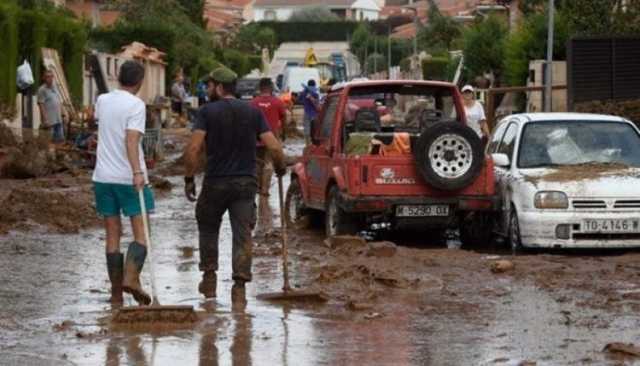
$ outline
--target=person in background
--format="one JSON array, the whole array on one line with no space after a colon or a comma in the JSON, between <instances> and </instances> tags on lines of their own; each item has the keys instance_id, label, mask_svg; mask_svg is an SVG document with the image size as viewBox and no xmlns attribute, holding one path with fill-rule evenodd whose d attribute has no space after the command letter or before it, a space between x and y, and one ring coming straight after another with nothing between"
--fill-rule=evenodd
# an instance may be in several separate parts
<instances>
[{"instance_id":1,"label":"person in background","mask_svg":"<svg viewBox=\"0 0 640 366\"><path fill-rule=\"evenodd\" d=\"M264 144L258 141L257 153L258 203L258 215L256 231L256 236L271 234L272 228L273 212L269 203L269 192L273 171L273 162L268 150ZM259 83L259 94L251 101L251 105L257 109L261 110L273 134L283 142L285 139L285 128L288 122L288 112L284 103L278 98L273 95L274 86L270 78L262 78Z\"/></svg>"},{"instance_id":2,"label":"person in background","mask_svg":"<svg viewBox=\"0 0 640 366\"><path fill-rule=\"evenodd\" d=\"M196 85L196 95L198 99L198 106L200 107L204 105L207 101L208 100L207 95L207 85L205 81L201 79Z\"/></svg>"},{"instance_id":3,"label":"person in background","mask_svg":"<svg viewBox=\"0 0 640 366\"><path fill-rule=\"evenodd\" d=\"M184 83L184 77L182 73L178 73L175 78L171 88L172 108L173 112L181 116L183 112L183 105L186 99L187 95Z\"/></svg>"},{"instance_id":4,"label":"person in background","mask_svg":"<svg viewBox=\"0 0 640 366\"><path fill-rule=\"evenodd\" d=\"M145 73L144 67L136 61L126 61L120 68L118 75L120 88L99 96L95 105L95 117L98 123L98 135L97 160L92 179L94 186L97 213L104 218L106 236L106 256L108 273L112 288L110 302L114 308L123 305L123 291L131 294L140 305L149 305L152 299L141 287L140 276L147 254L147 244L145 239L142 212L139 199L139 191L143 192L146 209L151 212L154 208L153 193L148 186L149 181L141 141L145 132L146 118L146 104L136 95L141 88ZM134 240L128 245L126 260L120 252L120 244L122 229L121 214L130 218Z\"/></svg>"},{"instance_id":5,"label":"person in background","mask_svg":"<svg viewBox=\"0 0 640 366\"><path fill-rule=\"evenodd\" d=\"M485 144L490 134L483 105L475 99L474 88L470 85L466 85L462 88L463 102L468 126L472 128L475 131Z\"/></svg>"},{"instance_id":6,"label":"person in background","mask_svg":"<svg viewBox=\"0 0 640 366\"><path fill-rule=\"evenodd\" d=\"M298 97L298 101L303 104L304 110L303 124L305 141L308 146L311 140L311 121L317 117L319 108L319 101L320 99L315 80L311 79L307 83L302 93Z\"/></svg>"},{"instance_id":7,"label":"person in background","mask_svg":"<svg viewBox=\"0 0 640 366\"><path fill-rule=\"evenodd\" d=\"M54 82L54 73L50 70L46 70L43 75L43 79L44 83L39 87L37 94L37 100L41 116L41 123L43 128L47 129L51 129L52 141L57 144L64 143L65 137L63 123L62 100L58 89Z\"/></svg>"}]
</instances>

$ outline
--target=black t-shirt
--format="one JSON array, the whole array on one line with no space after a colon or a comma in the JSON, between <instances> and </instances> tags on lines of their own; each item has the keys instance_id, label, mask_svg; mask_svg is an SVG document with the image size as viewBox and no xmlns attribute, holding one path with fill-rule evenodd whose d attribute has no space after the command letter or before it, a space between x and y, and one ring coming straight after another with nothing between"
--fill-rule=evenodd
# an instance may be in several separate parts
<instances>
[{"instance_id":1,"label":"black t-shirt","mask_svg":"<svg viewBox=\"0 0 640 366\"><path fill-rule=\"evenodd\" d=\"M193 130L202 130L206 132L207 163L205 177L256 176L256 143L259 138L260 134L270 131L269 127L260 111L246 102L233 99L225 99L209 103L200 108Z\"/></svg>"}]
</instances>

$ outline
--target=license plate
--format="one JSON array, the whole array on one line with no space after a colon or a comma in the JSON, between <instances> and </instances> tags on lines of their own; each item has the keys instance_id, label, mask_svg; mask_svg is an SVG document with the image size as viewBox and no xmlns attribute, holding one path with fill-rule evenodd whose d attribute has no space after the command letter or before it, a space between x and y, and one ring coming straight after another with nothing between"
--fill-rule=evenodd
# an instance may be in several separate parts
<instances>
[{"instance_id":1,"label":"license plate","mask_svg":"<svg viewBox=\"0 0 640 366\"><path fill-rule=\"evenodd\" d=\"M581 232L594 233L623 233L638 232L640 231L639 220L635 219L591 219L589 220L583 220Z\"/></svg>"},{"instance_id":2,"label":"license plate","mask_svg":"<svg viewBox=\"0 0 640 366\"><path fill-rule=\"evenodd\" d=\"M449 205L401 205L396 207L396 216L401 217L414 217L437 216L449 216Z\"/></svg>"}]
</instances>

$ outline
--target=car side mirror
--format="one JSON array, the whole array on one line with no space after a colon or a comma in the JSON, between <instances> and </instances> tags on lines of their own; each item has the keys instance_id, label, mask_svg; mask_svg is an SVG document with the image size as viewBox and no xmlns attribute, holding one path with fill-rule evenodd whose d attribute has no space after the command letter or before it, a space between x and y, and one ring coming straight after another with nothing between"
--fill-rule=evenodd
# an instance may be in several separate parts
<instances>
[{"instance_id":1,"label":"car side mirror","mask_svg":"<svg viewBox=\"0 0 640 366\"><path fill-rule=\"evenodd\" d=\"M509 167L510 165L510 161L509 157L505 154L501 153L495 153L491 155L495 166L502 167Z\"/></svg>"}]
</instances>

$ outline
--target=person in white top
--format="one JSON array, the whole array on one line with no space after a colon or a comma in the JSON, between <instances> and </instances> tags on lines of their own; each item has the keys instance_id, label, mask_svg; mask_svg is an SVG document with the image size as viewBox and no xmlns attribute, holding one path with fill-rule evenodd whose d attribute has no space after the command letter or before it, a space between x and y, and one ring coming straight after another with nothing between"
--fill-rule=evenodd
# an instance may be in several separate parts
<instances>
[{"instance_id":1,"label":"person in white top","mask_svg":"<svg viewBox=\"0 0 640 366\"><path fill-rule=\"evenodd\" d=\"M112 289L110 303L115 307L123 305L123 291L131 294L139 304L148 305L152 300L142 288L139 277L145 260L147 251L138 192L143 191L147 210L151 211L154 207L153 195L148 185L148 177L141 144L146 122L146 107L144 102L136 96L141 87L145 72L144 67L135 61L127 61L121 66L118 76L120 88L109 93L99 96L95 105L95 115L98 125L98 135L97 158L93 178L97 212L104 218L106 234L106 253L108 273ZM130 217L134 240L128 247L126 258L120 253L121 214Z\"/></svg>"},{"instance_id":2,"label":"person in white top","mask_svg":"<svg viewBox=\"0 0 640 366\"><path fill-rule=\"evenodd\" d=\"M480 102L476 100L474 93L474 88L470 85L466 85L462 88L463 102L468 126L472 128L482 140L488 138L490 134L487 123L484 108Z\"/></svg>"}]
</instances>

